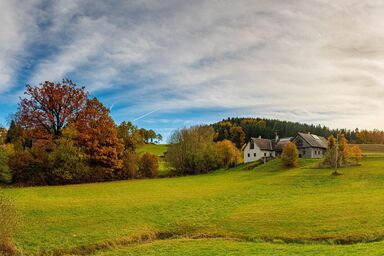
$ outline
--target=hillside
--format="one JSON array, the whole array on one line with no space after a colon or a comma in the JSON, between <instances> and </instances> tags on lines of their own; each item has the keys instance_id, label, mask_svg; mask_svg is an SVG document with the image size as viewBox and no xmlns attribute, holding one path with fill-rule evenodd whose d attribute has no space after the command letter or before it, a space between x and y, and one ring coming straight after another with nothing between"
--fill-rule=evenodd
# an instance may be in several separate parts
<instances>
[{"instance_id":1,"label":"hillside","mask_svg":"<svg viewBox=\"0 0 384 256\"><path fill-rule=\"evenodd\" d=\"M146 144L139 148L138 148L137 152L141 154L142 153L150 153L155 155L159 157L165 156L164 155L167 150L168 146L169 145L164 144Z\"/></svg>"},{"instance_id":2,"label":"hillside","mask_svg":"<svg viewBox=\"0 0 384 256\"><path fill-rule=\"evenodd\" d=\"M4 193L14 198L24 220L24 224L17 237L17 243L26 254L47 251L59 253L90 253L96 248L110 248L98 252L114 255L121 251L121 255L127 252L145 255L166 252L171 245L175 253L183 253L188 249L190 255L197 254L207 247L212 247L210 255L226 248L234 250L241 247L244 253L259 250L269 252L311 250L325 253L342 248L354 252L368 249L367 244L355 244L359 242L381 241L383 236L384 210L384 156L365 157L362 166L341 170L343 175L336 177L331 176L329 169L317 169L317 160L306 160L301 162L302 167L291 170L282 170L279 160L275 160L250 171L243 166L229 170L220 170L211 174L174 178L147 180L138 180L104 183L48 187L36 187L4 189ZM371 243L368 250L380 252L383 248L383 243ZM156 249L151 250L152 243L145 245L134 245L138 241L156 240ZM320 243L331 243L354 244L348 247L319 244ZM188 238L216 238L202 241L188 240ZM114 252L108 249L119 246L123 247ZM225 248L222 239L230 239L230 243L225 242ZM170 239L178 237L184 237L184 240Z\"/></svg>"},{"instance_id":3,"label":"hillside","mask_svg":"<svg viewBox=\"0 0 384 256\"><path fill-rule=\"evenodd\" d=\"M261 118L245 118L235 117L233 118L228 118L211 125L218 134L218 140L229 139L236 143L237 143L241 136L236 128L240 128L244 134L244 141L248 141L252 137L256 137L260 136L264 138L274 139L277 134L280 138L294 136L299 132L309 132L326 138L332 134L336 134L340 131L342 131L350 142L360 143L360 141L355 130L339 129L333 129L317 124L309 124L275 119Z\"/></svg>"}]
</instances>

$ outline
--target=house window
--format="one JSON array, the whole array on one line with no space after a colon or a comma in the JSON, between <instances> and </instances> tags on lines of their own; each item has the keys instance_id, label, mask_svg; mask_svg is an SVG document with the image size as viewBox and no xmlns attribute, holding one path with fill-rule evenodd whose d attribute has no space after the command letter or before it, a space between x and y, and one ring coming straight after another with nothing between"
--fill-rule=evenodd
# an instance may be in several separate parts
<instances>
[{"instance_id":1,"label":"house window","mask_svg":"<svg viewBox=\"0 0 384 256\"><path fill-rule=\"evenodd\" d=\"M254 149L254 144L252 140L250 143L250 149Z\"/></svg>"},{"instance_id":2,"label":"house window","mask_svg":"<svg viewBox=\"0 0 384 256\"><path fill-rule=\"evenodd\" d=\"M256 157L256 153L254 153L254 157Z\"/></svg>"},{"instance_id":3,"label":"house window","mask_svg":"<svg viewBox=\"0 0 384 256\"><path fill-rule=\"evenodd\" d=\"M303 149L303 155L307 154L306 153L305 149L304 151Z\"/></svg>"},{"instance_id":4,"label":"house window","mask_svg":"<svg viewBox=\"0 0 384 256\"><path fill-rule=\"evenodd\" d=\"M271 158L272 156L272 151L270 154Z\"/></svg>"},{"instance_id":5,"label":"house window","mask_svg":"<svg viewBox=\"0 0 384 256\"><path fill-rule=\"evenodd\" d=\"M248 157L250 157L250 153L248 153Z\"/></svg>"},{"instance_id":6,"label":"house window","mask_svg":"<svg viewBox=\"0 0 384 256\"><path fill-rule=\"evenodd\" d=\"M264 153L264 156L268 155L266 154L268 153Z\"/></svg>"}]
</instances>

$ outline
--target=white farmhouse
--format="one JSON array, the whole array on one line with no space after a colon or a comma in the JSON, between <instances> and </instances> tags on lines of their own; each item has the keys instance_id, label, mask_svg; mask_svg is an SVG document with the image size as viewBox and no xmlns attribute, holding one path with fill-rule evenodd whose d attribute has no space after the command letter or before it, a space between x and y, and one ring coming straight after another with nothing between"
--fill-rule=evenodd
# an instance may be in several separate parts
<instances>
[{"instance_id":1,"label":"white farmhouse","mask_svg":"<svg viewBox=\"0 0 384 256\"><path fill-rule=\"evenodd\" d=\"M244 163L246 163L256 161L263 158L268 159L275 157L275 151L274 149L272 140L268 139L263 139L261 137L257 138L251 138L244 148Z\"/></svg>"},{"instance_id":2,"label":"white farmhouse","mask_svg":"<svg viewBox=\"0 0 384 256\"><path fill-rule=\"evenodd\" d=\"M270 159L281 155L284 147L290 141L296 144L299 154L299 158L322 158L327 150L327 140L323 137L315 135L316 134L298 132L295 137L291 137L283 138L279 139L278 137L274 140L258 138L252 138L244 147L244 163L256 161L261 159L270 160Z\"/></svg>"}]
</instances>

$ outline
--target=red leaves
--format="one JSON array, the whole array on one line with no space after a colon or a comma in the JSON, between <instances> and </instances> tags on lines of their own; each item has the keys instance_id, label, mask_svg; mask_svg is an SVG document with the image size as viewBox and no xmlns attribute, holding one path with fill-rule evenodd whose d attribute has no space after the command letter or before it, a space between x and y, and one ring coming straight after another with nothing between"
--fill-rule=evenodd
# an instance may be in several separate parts
<instances>
[{"instance_id":1,"label":"red leaves","mask_svg":"<svg viewBox=\"0 0 384 256\"><path fill-rule=\"evenodd\" d=\"M109 115L109 110L100 102L95 97L87 102L86 108L80 114L76 123L76 127L80 134L79 137L79 144L84 146L86 153L88 156L91 163L95 165L100 165L104 167L116 169L121 169L123 165L122 159L123 149L123 144L117 136L117 132L115 124L111 117Z\"/></svg>"},{"instance_id":2,"label":"red leaves","mask_svg":"<svg viewBox=\"0 0 384 256\"><path fill-rule=\"evenodd\" d=\"M60 83L55 83L47 81L35 87L27 84L25 94L28 97L21 99L19 112L20 122L24 127L26 129L29 136L35 139L51 139L59 137L63 128L69 123L74 122L77 118L80 112L84 109L87 98L87 93L84 87L77 89L77 85L70 80L64 80Z\"/></svg>"}]
</instances>

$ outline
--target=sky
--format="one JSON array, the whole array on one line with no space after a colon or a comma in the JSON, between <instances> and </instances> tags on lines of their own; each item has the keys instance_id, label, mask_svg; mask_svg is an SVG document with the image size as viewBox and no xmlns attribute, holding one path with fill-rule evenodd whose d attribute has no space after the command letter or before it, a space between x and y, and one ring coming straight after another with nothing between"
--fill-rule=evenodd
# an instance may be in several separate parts
<instances>
[{"instance_id":1,"label":"sky","mask_svg":"<svg viewBox=\"0 0 384 256\"><path fill-rule=\"evenodd\" d=\"M276 118L286 120L326 125L332 128L351 128L384 129L384 1L340 0L336 1L316 0L208 0L204 1L162 0L109 1L77 0L1 0L0 33L0 124L6 125L9 114L14 113L26 84L37 85L45 80L58 81L67 77L88 89L91 95L96 96L109 108L116 123L123 121L133 121L137 126L154 129L166 137L175 129L203 123L210 123L232 116Z\"/></svg>"}]
</instances>

